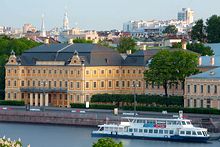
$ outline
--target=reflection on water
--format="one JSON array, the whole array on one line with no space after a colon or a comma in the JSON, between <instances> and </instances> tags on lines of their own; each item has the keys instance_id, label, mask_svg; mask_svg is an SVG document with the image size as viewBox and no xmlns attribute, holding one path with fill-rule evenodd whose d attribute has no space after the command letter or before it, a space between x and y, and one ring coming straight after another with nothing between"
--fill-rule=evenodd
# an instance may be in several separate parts
<instances>
[{"instance_id":1,"label":"reflection on water","mask_svg":"<svg viewBox=\"0 0 220 147\"><path fill-rule=\"evenodd\" d=\"M97 142L98 138L92 138L90 135L92 130L97 129L95 128L77 127L69 126L65 126L43 125L22 124L6 123L0 123L0 134L1 136L5 135L10 138L12 139L16 139L21 138L23 143L26 145L30 143L32 147L91 147L93 143L93 142ZM177 146L184 147L218 147L220 146L220 142L215 141L207 144L191 143L181 143L160 141L140 140L119 139L115 139L118 141L122 141L124 145L124 147L162 147L160 146L167 147L179 147Z\"/></svg>"}]
</instances>

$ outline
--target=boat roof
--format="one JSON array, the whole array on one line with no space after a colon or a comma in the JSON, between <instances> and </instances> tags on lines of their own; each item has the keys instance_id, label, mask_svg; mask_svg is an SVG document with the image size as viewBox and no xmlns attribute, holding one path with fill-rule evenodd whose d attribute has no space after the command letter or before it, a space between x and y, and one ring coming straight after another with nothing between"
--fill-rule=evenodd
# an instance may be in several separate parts
<instances>
[{"instance_id":1,"label":"boat roof","mask_svg":"<svg viewBox=\"0 0 220 147\"><path fill-rule=\"evenodd\" d=\"M149 118L135 117L122 117L122 119L126 119L130 120L128 119L139 120L153 120L166 121L192 121L190 119L186 119L176 118Z\"/></svg>"}]
</instances>

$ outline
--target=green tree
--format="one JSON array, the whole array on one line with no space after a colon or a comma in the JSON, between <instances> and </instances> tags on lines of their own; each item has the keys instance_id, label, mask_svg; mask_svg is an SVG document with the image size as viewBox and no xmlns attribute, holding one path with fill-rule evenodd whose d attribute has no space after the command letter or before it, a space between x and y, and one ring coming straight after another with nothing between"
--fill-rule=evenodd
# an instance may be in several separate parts
<instances>
[{"instance_id":1,"label":"green tree","mask_svg":"<svg viewBox=\"0 0 220 147\"><path fill-rule=\"evenodd\" d=\"M200 54L203 56L207 55L210 56L214 55L214 51L210 48L212 47L206 46L202 43L193 43L191 44L187 44L187 49Z\"/></svg>"},{"instance_id":2,"label":"green tree","mask_svg":"<svg viewBox=\"0 0 220 147\"><path fill-rule=\"evenodd\" d=\"M93 147L123 147L123 144L121 142L117 143L112 139L110 138L102 138L98 140L99 141L95 143L94 142Z\"/></svg>"},{"instance_id":3,"label":"green tree","mask_svg":"<svg viewBox=\"0 0 220 147\"><path fill-rule=\"evenodd\" d=\"M169 80L173 77L172 76L170 72L171 60L171 56L170 51L166 50L162 50L154 56L153 57L149 65L149 69L144 72L145 78L146 81L153 84L158 84L163 85L163 87L165 91L165 96L168 96L168 91L167 93L168 86L167 88Z\"/></svg>"},{"instance_id":4,"label":"green tree","mask_svg":"<svg viewBox=\"0 0 220 147\"><path fill-rule=\"evenodd\" d=\"M92 40L80 39L74 39L73 42L76 43L93 43L93 41Z\"/></svg>"},{"instance_id":5,"label":"green tree","mask_svg":"<svg viewBox=\"0 0 220 147\"><path fill-rule=\"evenodd\" d=\"M119 41L119 43L117 49L120 53L126 53L127 50L131 50L132 52L132 53L136 51L136 43L134 39L130 37L121 37Z\"/></svg>"},{"instance_id":6,"label":"green tree","mask_svg":"<svg viewBox=\"0 0 220 147\"><path fill-rule=\"evenodd\" d=\"M183 85L186 77L190 76L190 75L198 73L197 66L197 54L187 51L182 50L172 51L166 50L162 50L154 56L150 64L149 65L149 69L145 71L144 75L147 82L157 83L162 84L165 91L165 96L168 96L167 90L168 88L168 84L172 83L176 83L180 81Z\"/></svg>"},{"instance_id":7,"label":"green tree","mask_svg":"<svg viewBox=\"0 0 220 147\"><path fill-rule=\"evenodd\" d=\"M26 38L14 39L10 38L6 36L0 36L0 99L2 99L4 98L5 80L5 64L7 61L11 51L14 50L16 54L16 55L20 55L26 50L40 45L41 44L30 40L24 39Z\"/></svg>"},{"instance_id":8,"label":"green tree","mask_svg":"<svg viewBox=\"0 0 220 147\"><path fill-rule=\"evenodd\" d=\"M207 20L206 25L207 25L206 29L208 42L211 43L219 43L220 41L220 16L214 15L212 16L208 19Z\"/></svg>"},{"instance_id":9,"label":"green tree","mask_svg":"<svg viewBox=\"0 0 220 147\"><path fill-rule=\"evenodd\" d=\"M171 35L177 34L178 30L175 25L170 25L168 26L167 26L163 32L165 34L173 34Z\"/></svg>"},{"instance_id":10,"label":"green tree","mask_svg":"<svg viewBox=\"0 0 220 147\"><path fill-rule=\"evenodd\" d=\"M196 22L195 26L192 27L191 36L192 40L196 40L201 42L205 42L206 37L205 32L205 26L202 19L200 19L197 21Z\"/></svg>"}]
</instances>

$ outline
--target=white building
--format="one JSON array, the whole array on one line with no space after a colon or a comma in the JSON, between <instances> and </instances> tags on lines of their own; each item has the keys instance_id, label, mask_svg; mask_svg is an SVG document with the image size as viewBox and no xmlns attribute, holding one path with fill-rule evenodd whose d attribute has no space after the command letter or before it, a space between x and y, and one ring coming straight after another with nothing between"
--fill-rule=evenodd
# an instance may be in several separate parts
<instances>
[{"instance_id":1,"label":"white building","mask_svg":"<svg viewBox=\"0 0 220 147\"><path fill-rule=\"evenodd\" d=\"M23 27L23 33L31 32L35 33L33 32L36 32L36 27L35 27L31 24L24 24Z\"/></svg>"},{"instance_id":2,"label":"white building","mask_svg":"<svg viewBox=\"0 0 220 147\"><path fill-rule=\"evenodd\" d=\"M178 12L177 20L178 19L180 21L184 21L188 24L190 24L194 22L194 11L189 8L182 8L182 11Z\"/></svg>"},{"instance_id":3,"label":"white building","mask_svg":"<svg viewBox=\"0 0 220 147\"><path fill-rule=\"evenodd\" d=\"M0 26L0 35L3 34L4 34L4 27L2 26Z\"/></svg>"}]
</instances>

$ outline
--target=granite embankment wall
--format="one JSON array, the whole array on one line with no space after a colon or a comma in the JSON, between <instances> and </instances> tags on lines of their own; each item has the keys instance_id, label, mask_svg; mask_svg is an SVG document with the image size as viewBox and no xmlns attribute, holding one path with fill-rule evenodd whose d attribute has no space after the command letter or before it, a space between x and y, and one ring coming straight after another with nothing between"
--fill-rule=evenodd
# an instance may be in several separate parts
<instances>
[{"instance_id":1,"label":"granite embankment wall","mask_svg":"<svg viewBox=\"0 0 220 147\"><path fill-rule=\"evenodd\" d=\"M97 117L97 115L91 114L82 114L66 113L46 112L39 112L21 111L0 111L0 122L9 122L28 123L37 123L44 124L71 125L90 126L97 126L97 125L106 123L106 118L104 117ZM110 123L116 123L117 121L116 119L112 119L107 121Z\"/></svg>"}]
</instances>

